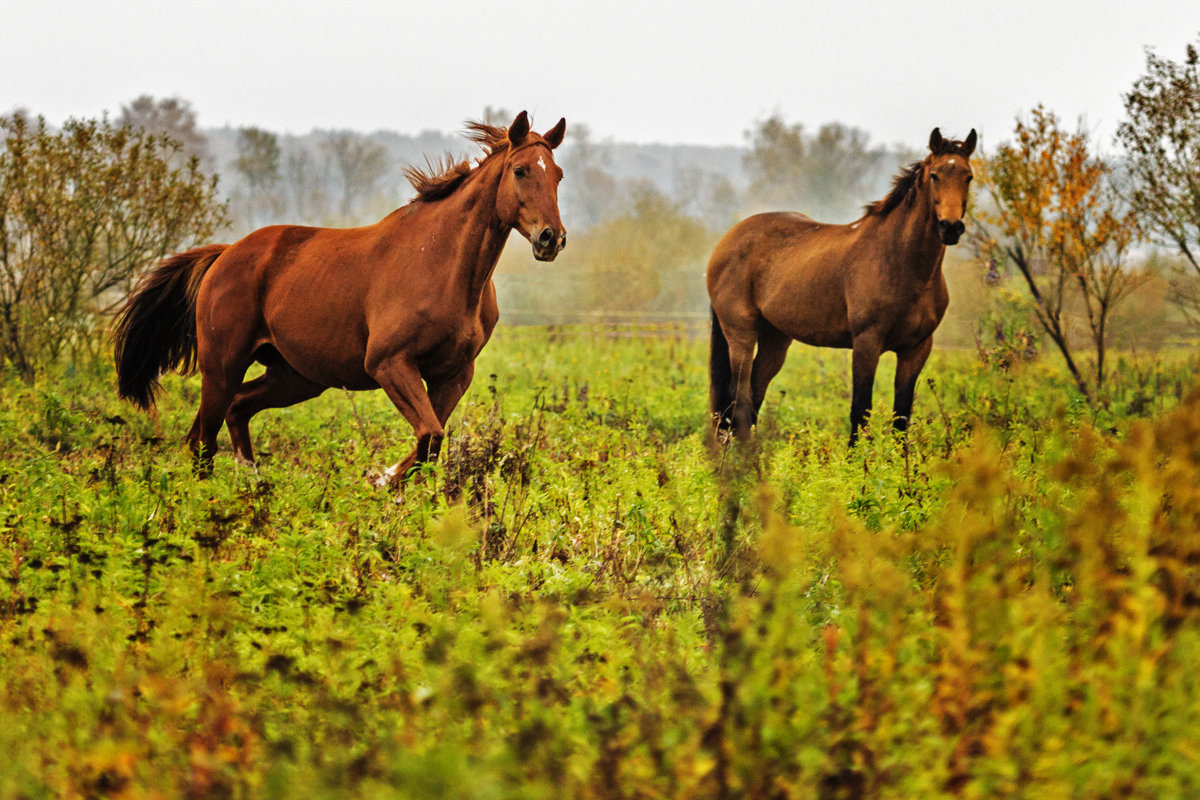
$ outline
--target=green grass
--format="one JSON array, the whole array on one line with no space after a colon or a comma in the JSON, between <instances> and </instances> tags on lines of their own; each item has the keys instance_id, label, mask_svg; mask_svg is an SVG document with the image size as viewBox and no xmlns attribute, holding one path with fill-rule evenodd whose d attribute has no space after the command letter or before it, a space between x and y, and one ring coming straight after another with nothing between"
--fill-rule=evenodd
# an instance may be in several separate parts
<instances>
[{"instance_id":1,"label":"green grass","mask_svg":"<svg viewBox=\"0 0 1200 800\"><path fill-rule=\"evenodd\" d=\"M1200 400L1186 398L1196 360L1127 356L1116 367L1107 407L1089 408L1046 361L994 372L969 353L935 353L922 378L908 446L889 433L890 359L880 371L869 438L847 453L849 354L795 347L763 410L761 443L710 456L706 436L705 343L668 336L612 338L593 331L502 328L478 362L476 382L452 418L441 464L397 494L371 487L366 476L407 454L412 434L381 393L332 393L292 409L261 414L251 426L261 457L258 472L235 466L223 436L213 479L195 481L182 439L198 401L198 378L167 378L157 419L117 402L107 365L58 371L30 385L5 376L0 412L0 797L994 797L1189 797L1200 793L1200 687L1194 666L1199 658Z\"/></svg>"}]
</instances>

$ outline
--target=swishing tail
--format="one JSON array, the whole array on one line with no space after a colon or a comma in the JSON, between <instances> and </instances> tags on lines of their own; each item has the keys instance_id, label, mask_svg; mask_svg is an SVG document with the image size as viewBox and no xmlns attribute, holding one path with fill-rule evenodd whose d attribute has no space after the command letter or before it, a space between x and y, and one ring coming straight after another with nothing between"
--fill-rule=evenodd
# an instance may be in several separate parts
<instances>
[{"instance_id":1,"label":"swishing tail","mask_svg":"<svg viewBox=\"0 0 1200 800\"><path fill-rule=\"evenodd\" d=\"M196 298L200 282L215 261L229 245L219 244L202 247L168 257L141 278L114 324L114 350L120 396L131 401L144 410L152 409L161 374L174 369L186 374L194 369L197 357Z\"/></svg>"},{"instance_id":2,"label":"swishing tail","mask_svg":"<svg viewBox=\"0 0 1200 800\"><path fill-rule=\"evenodd\" d=\"M710 376L710 419L719 431L728 430L732 427L732 407L735 399L732 382L733 380L728 343L714 309L711 318L711 339L709 364Z\"/></svg>"}]
</instances>

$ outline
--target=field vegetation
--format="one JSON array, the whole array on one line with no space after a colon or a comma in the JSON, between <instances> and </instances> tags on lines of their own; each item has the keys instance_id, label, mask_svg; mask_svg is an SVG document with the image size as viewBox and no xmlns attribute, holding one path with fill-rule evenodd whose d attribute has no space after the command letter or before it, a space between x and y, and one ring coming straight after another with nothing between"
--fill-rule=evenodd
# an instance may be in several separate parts
<instances>
[{"instance_id":1,"label":"field vegetation","mask_svg":"<svg viewBox=\"0 0 1200 800\"><path fill-rule=\"evenodd\" d=\"M1200 795L1200 405L1196 354L1200 82L1194 45L1179 63L1148 52L1146 72L1125 96L1124 162L1101 160L1083 130L1072 133L1041 106L1017 121L1014 140L977 156L972 242L946 260L952 305L918 387L915 421L904 439L890 430L890 358L877 378L875 413L859 446L848 451L849 353L797 347L767 396L754 443L716 448L708 437L703 260L727 224L762 202L849 217L905 158L834 122L812 131L776 116L758 123L742 156L746 182L680 161L673 191L625 173L577 126L563 199L573 244L552 270L506 259L496 276L504 321L478 362L475 383L451 419L441 460L395 492L367 480L410 449L408 428L381 393L339 393L255 419L258 470L236 466L223 436L213 478L198 481L182 439L199 400L199 378L167 376L155 417L118 402L105 333L110 313L148 262L231 229L275 220L351 223L386 192L387 149L351 131L321 137L314 151L253 127L237 131L237 186L225 203L187 102L139 97L117 120L71 120L60 130L18 112L0 121L0 798L993 798L1194 798ZM607 324L527 326L575 318Z\"/></svg>"},{"instance_id":2,"label":"field vegetation","mask_svg":"<svg viewBox=\"0 0 1200 800\"><path fill-rule=\"evenodd\" d=\"M196 406L198 378L168 378L157 419L137 415L116 400L108 365L88 361L26 383L10 371L0 394L0 530L6 549L0 595L0 797L995 797L1188 797L1199 791L1200 589L1200 397L1190 394L1194 358L1114 356L1107 406L1087 404L1052 360L1019 361L1000 369L968 351L934 353L907 445L890 434L882 398L866 442L846 452L847 355L797 347L768 400L759 447L709 454L702 342L672 334L614 337L586 330L502 328L479 362L479 378L453 420L442 464L396 495L369 486L367 473L407 450L406 429L381 393L338 393L255 421L263 457L258 473L236 466L224 447L212 480L196 482L181 437Z\"/></svg>"}]
</instances>

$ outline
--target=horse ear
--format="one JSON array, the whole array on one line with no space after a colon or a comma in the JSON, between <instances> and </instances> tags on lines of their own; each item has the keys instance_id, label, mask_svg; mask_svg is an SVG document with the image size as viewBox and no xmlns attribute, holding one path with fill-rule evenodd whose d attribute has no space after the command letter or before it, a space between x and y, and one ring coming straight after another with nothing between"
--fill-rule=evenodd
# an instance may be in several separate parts
<instances>
[{"instance_id":1,"label":"horse ear","mask_svg":"<svg viewBox=\"0 0 1200 800\"><path fill-rule=\"evenodd\" d=\"M975 129L972 128L963 144L963 148L965 155L969 157L974 151L977 141L977 135Z\"/></svg>"},{"instance_id":2,"label":"horse ear","mask_svg":"<svg viewBox=\"0 0 1200 800\"><path fill-rule=\"evenodd\" d=\"M935 154L941 151L944 141L940 133L940 129L935 127L931 133L929 143L929 149Z\"/></svg>"},{"instance_id":3,"label":"horse ear","mask_svg":"<svg viewBox=\"0 0 1200 800\"><path fill-rule=\"evenodd\" d=\"M551 150L557 148L562 142L564 138L566 125L565 118L560 118L559 122L550 130L545 133L543 137L550 146Z\"/></svg>"},{"instance_id":4,"label":"horse ear","mask_svg":"<svg viewBox=\"0 0 1200 800\"><path fill-rule=\"evenodd\" d=\"M528 116L526 111L521 111L508 128L508 138L511 146L517 146L521 144L529 133L530 127Z\"/></svg>"}]
</instances>

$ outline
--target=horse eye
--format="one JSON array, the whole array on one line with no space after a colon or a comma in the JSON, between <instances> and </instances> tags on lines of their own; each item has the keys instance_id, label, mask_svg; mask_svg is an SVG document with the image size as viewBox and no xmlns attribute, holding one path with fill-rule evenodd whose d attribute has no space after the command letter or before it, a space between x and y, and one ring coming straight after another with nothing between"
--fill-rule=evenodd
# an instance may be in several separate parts
<instances>
[{"instance_id":1,"label":"horse eye","mask_svg":"<svg viewBox=\"0 0 1200 800\"><path fill-rule=\"evenodd\" d=\"M931 173L931 177L932 181L936 182L939 181L939 175L936 173Z\"/></svg>"},{"instance_id":2,"label":"horse eye","mask_svg":"<svg viewBox=\"0 0 1200 800\"><path fill-rule=\"evenodd\" d=\"M973 176L971 175L967 175L966 178L966 182L969 183L973 180Z\"/></svg>"},{"instance_id":3,"label":"horse eye","mask_svg":"<svg viewBox=\"0 0 1200 800\"><path fill-rule=\"evenodd\" d=\"M525 178L527 174L527 169L523 166L518 166L514 168L514 175L518 178Z\"/></svg>"}]
</instances>

